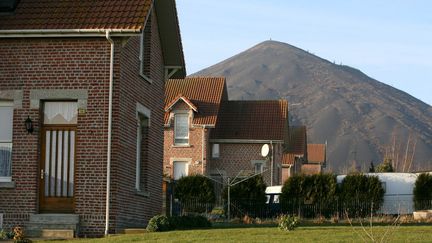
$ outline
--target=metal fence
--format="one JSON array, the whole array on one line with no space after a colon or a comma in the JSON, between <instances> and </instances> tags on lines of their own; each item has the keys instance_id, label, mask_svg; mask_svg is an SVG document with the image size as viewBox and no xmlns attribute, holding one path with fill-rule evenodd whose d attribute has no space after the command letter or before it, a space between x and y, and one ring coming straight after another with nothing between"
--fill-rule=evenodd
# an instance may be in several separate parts
<instances>
[{"instance_id":1,"label":"metal fence","mask_svg":"<svg viewBox=\"0 0 432 243\"><path fill-rule=\"evenodd\" d=\"M414 210L414 203L410 200L386 200L382 205L375 205L371 202L362 202L358 201L347 203L342 203L337 200L327 203L313 203L293 201L282 203L257 203L246 200L240 200L232 201L230 206L231 218L236 217L242 217L246 215L251 217L264 219L275 218L282 214L298 215L300 218L313 219L323 217L327 218L338 217L344 217L348 214L351 217L362 217L370 215L400 215L411 214ZM187 202L181 202L175 199L172 205L171 215L199 214L212 219L227 219L228 206L226 202L221 203L201 203L196 200L191 200ZM426 200L416 204L416 209L421 210L432 210L432 200Z\"/></svg>"}]
</instances>

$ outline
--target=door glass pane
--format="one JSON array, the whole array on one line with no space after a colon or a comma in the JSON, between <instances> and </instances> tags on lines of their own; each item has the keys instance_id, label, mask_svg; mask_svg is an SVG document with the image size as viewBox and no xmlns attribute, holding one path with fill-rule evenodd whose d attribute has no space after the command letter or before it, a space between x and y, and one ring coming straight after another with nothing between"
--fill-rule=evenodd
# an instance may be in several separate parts
<instances>
[{"instance_id":1,"label":"door glass pane","mask_svg":"<svg viewBox=\"0 0 432 243\"><path fill-rule=\"evenodd\" d=\"M75 143L75 131L70 131L70 152L69 161L70 159L69 167L70 165L69 174L69 197L72 197L74 194L74 165Z\"/></svg>"},{"instance_id":2,"label":"door glass pane","mask_svg":"<svg viewBox=\"0 0 432 243\"><path fill-rule=\"evenodd\" d=\"M50 155L51 159L51 165L49 177L50 183L50 190L49 196L55 196L55 186L56 180L55 182L56 174L56 162L57 148L56 150L57 144L57 131L52 131L51 151Z\"/></svg>"},{"instance_id":3,"label":"door glass pane","mask_svg":"<svg viewBox=\"0 0 432 243\"><path fill-rule=\"evenodd\" d=\"M63 159L63 167L62 165L63 170L62 177L62 197L67 197L67 193L68 185L67 186L68 178L68 165L69 139L69 131L64 131L63 134L63 154L64 152Z\"/></svg>"},{"instance_id":4,"label":"door glass pane","mask_svg":"<svg viewBox=\"0 0 432 243\"><path fill-rule=\"evenodd\" d=\"M62 160L63 150L62 152L63 144L63 133L62 131L58 131L58 136L57 140L58 144L57 149L57 160L56 183L56 191L55 195L58 197L62 196L61 195L61 183L62 177L61 179L62 173L62 164L63 158Z\"/></svg>"},{"instance_id":5,"label":"door glass pane","mask_svg":"<svg viewBox=\"0 0 432 243\"><path fill-rule=\"evenodd\" d=\"M174 162L174 180L177 180L184 176L187 176L188 170L187 166L187 162Z\"/></svg>"},{"instance_id":6,"label":"door glass pane","mask_svg":"<svg viewBox=\"0 0 432 243\"><path fill-rule=\"evenodd\" d=\"M44 182L45 186L45 193L44 191L45 196L49 196L49 179L48 177L50 173L50 158L51 140L51 131L46 131L45 136L46 136L45 139L45 174L44 178L45 178Z\"/></svg>"},{"instance_id":7,"label":"door glass pane","mask_svg":"<svg viewBox=\"0 0 432 243\"><path fill-rule=\"evenodd\" d=\"M77 102L45 102L44 111L44 124L57 124L61 125L66 124L77 124L77 117L78 113L77 108Z\"/></svg>"}]
</instances>

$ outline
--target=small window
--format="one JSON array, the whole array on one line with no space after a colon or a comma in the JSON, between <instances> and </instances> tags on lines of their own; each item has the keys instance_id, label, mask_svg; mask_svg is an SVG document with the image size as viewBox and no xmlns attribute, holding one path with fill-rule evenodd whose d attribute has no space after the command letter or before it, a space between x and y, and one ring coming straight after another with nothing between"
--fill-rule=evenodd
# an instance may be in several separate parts
<instances>
[{"instance_id":1,"label":"small window","mask_svg":"<svg viewBox=\"0 0 432 243\"><path fill-rule=\"evenodd\" d=\"M13 123L13 102L5 101L0 101L0 182L10 182L11 180L12 153L12 145Z\"/></svg>"},{"instance_id":2,"label":"small window","mask_svg":"<svg viewBox=\"0 0 432 243\"><path fill-rule=\"evenodd\" d=\"M148 190L148 154L149 150L148 145L149 118L138 112L137 144L136 173L136 190L139 191L144 192Z\"/></svg>"},{"instance_id":3,"label":"small window","mask_svg":"<svg viewBox=\"0 0 432 243\"><path fill-rule=\"evenodd\" d=\"M174 140L175 145L188 145L189 143L189 117L187 113L181 113L179 114L175 114L175 123L174 130L175 136Z\"/></svg>"},{"instance_id":4,"label":"small window","mask_svg":"<svg viewBox=\"0 0 432 243\"><path fill-rule=\"evenodd\" d=\"M212 149L212 158L219 158L220 156L220 148L219 144L213 144Z\"/></svg>"},{"instance_id":5,"label":"small window","mask_svg":"<svg viewBox=\"0 0 432 243\"><path fill-rule=\"evenodd\" d=\"M174 161L173 163L174 167L173 176L174 180L178 180L183 177L188 175L188 162L180 161Z\"/></svg>"},{"instance_id":6,"label":"small window","mask_svg":"<svg viewBox=\"0 0 432 243\"><path fill-rule=\"evenodd\" d=\"M255 170L255 174L262 173L264 168L264 167L263 163L255 163L254 166Z\"/></svg>"}]
</instances>

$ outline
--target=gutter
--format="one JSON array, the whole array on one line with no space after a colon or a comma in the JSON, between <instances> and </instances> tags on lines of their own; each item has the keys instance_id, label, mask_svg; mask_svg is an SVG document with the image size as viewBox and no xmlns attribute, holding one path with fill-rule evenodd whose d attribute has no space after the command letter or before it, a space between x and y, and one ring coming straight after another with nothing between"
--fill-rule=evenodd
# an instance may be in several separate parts
<instances>
[{"instance_id":1,"label":"gutter","mask_svg":"<svg viewBox=\"0 0 432 243\"><path fill-rule=\"evenodd\" d=\"M135 36L140 35L141 31L140 29L86 29L33 29L29 30L0 30L0 38L36 38L71 37L106 37L106 33L109 32L110 36L117 37L122 37Z\"/></svg>"},{"instance_id":2,"label":"gutter","mask_svg":"<svg viewBox=\"0 0 432 243\"><path fill-rule=\"evenodd\" d=\"M111 38L110 33L111 35L111 30L106 30L106 38L110 44L111 48L110 53L110 62L109 85L109 102L108 125L108 131L107 154L107 170L106 193L106 207L105 230L105 236L107 236L109 232L110 200L110 188L111 180L110 176L111 172L111 148L112 126L112 114L113 92L113 79L114 57L114 42Z\"/></svg>"},{"instance_id":3,"label":"gutter","mask_svg":"<svg viewBox=\"0 0 432 243\"><path fill-rule=\"evenodd\" d=\"M204 161L205 153L204 155L205 141L205 129L207 128L206 125L203 125L202 128L202 157L201 161L202 166L201 170L202 168L202 175L204 175Z\"/></svg>"}]
</instances>

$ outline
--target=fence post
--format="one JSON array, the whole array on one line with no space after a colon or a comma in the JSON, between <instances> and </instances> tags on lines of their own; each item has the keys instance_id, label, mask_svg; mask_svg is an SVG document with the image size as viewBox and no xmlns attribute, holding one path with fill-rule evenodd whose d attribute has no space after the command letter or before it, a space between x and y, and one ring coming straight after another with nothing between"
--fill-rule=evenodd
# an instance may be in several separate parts
<instances>
[{"instance_id":1,"label":"fence post","mask_svg":"<svg viewBox=\"0 0 432 243\"><path fill-rule=\"evenodd\" d=\"M230 222L230 206L231 208L230 201L230 178L228 178L228 210L227 208L228 214L228 222Z\"/></svg>"}]
</instances>

